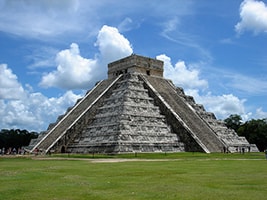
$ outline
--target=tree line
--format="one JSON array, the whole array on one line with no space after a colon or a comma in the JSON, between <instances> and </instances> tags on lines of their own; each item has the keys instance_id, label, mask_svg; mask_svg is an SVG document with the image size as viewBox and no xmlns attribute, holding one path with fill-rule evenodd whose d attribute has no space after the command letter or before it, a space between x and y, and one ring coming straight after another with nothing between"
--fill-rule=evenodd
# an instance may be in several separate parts
<instances>
[{"instance_id":1,"label":"tree line","mask_svg":"<svg viewBox=\"0 0 267 200\"><path fill-rule=\"evenodd\" d=\"M248 121L244 122L242 122L242 120L241 116L236 114L232 114L227 118L223 121L225 122L227 127L233 129L239 136L243 136L247 139L249 143L253 144L257 144L256 145L260 151L264 151L267 147L267 118L265 119L252 119Z\"/></svg>"},{"instance_id":2,"label":"tree line","mask_svg":"<svg viewBox=\"0 0 267 200\"><path fill-rule=\"evenodd\" d=\"M28 146L32 138L37 138L39 133L35 132L30 132L26 130L14 129L9 129L11 130L6 129L2 129L0 132L0 149L5 148L6 150L11 148L14 149L18 149L24 146Z\"/></svg>"}]
</instances>

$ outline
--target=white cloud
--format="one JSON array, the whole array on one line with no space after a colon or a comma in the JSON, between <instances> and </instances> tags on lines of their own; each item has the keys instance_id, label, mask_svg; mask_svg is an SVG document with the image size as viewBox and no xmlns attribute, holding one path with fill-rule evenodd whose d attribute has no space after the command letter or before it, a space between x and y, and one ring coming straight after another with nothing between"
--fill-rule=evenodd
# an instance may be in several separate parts
<instances>
[{"instance_id":1,"label":"white cloud","mask_svg":"<svg viewBox=\"0 0 267 200\"><path fill-rule=\"evenodd\" d=\"M51 72L43 76L40 85L44 87L57 87L67 89L87 89L100 79L103 79L107 73L107 63L121 58L130 55L133 51L131 47L130 43L124 36L120 34L116 28L104 25L99 32L95 45L99 48L100 53L93 58L89 59L85 58L80 55L79 47L76 43L71 44L70 49L63 50L58 53L56 57L57 70Z\"/></svg>"},{"instance_id":2,"label":"white cloud","mask_svg":"<svg viewBox=\"0 0 267 200\"><path fill-rule=\"evenodd\" d=\"M68 91L60 97L56 98L49 98L40 93L35 93L30 85L26 84L25 88L18 82L17 77L7 66L6 64L0 64L0 125L0 129L7 128L7 129L14 128L18 128L38 131L45 130L48 126L47 122L54 122L59 114L63 114L66 110L66 108L74 104L78 98L81 98L81 95L75 95L72 91Z\"/></svg>"},{"instance_id":3,"label":"white cloud","mask_svg":"<svg viewBox=\"0 0 267 200\"><path fill-rule=\"evenodd\" d=\"M20 83L18 82L17 77L15 74L13 74L12 70L8 68L6 64L0 64L0 99L17 99L23 96L24 92L24 90Z\"/></svg>"},{"instance_id":4,"label":"white cloud","mask_svg":"<svg viewBox=\"0 0 267 200\"><path fill-rule=\"evenodd\" d=\"M236 24L235 29L239 34L247 30L250 31L254 32L254 34L257 34L261 32L267 32L267 8L264 2L260 1L250 0L246 0L241 3L240 8L240 15L241 21Z\"/></svg>"},{"instance_id":5,"label":"white cloud","mask_svg":"<svg viewBox=\"0 0 267 200\"><path fill-rule=\"evenodd\" d=\"M119 32L117 28L104 25L99 32L97 39L97 41L95 45L99 48L100 54L100 58L107 63L119 59L128 55L132 54L133 52L130 42L121 34Z\"/></svg>"},{"instance_id":6,"label":"white cloud","mask_svg":"<svg viewBox=\"0 0 267 200\"><path fill-rule=\"evenodd\" d=\"M65 94L57 98L49 98L45 96L40 93L29 93L25 92L25 97L17 100L7 100L9 101L0 100L1 109L0 114L0 127L9 129L12 128L17 128L38 131L43 131L48 127L48 123L55 122L56 118L61 114L65 112L67 107L74 105L74 104L78 98L81 98L81 95L76 95L71 91L67 91Z\"/></svg>"},{"instance_id":7,"label":"white cloud","mask_svg":"<svg viewBox=\"0 0 267 200\"><path fill-rule=\"evenodd\" d=\"M267 118L267 112L263 111L263 109L262 108L258 108L256 111L256 115L255 113L256 118L263 119L263 118Z\"/></svg>"},{"instance_id":8,"label":"white cloud","mask_svg":"<svg viewBox=\"0 0 267 200\"><path fill-rule=\"evenodd\" d=\"M92 78L93 72L96 67L96 61L94 60L83 58L80 54L78 45L74 43L70 44L70 49L63 50L58 53L56 57L56 62L58 65L56 70L44 75L40 84L41 86L48 87L53 87L51 86L70 89L82 88L86 88L89 84Z\"/></svg>"},{"instance_id":9,"label":"white cloud","mask_svg":"<svg viewBox=\"0 0 267 200\"><path fill-rule=\"evenodd\" d=\"M208 83L205 79L200 79L199 75L199 71L196 69L190 69L186 66L184 61L178 61L174 66L172 65L170 57L167 56L163 54L156 57L158 59L164 61L164 77L165 77L172 80L173 81L175 85L188 89L198 88L205 89L208 87Z\"/></svg>"},{"instance_id":10,"label":"white cloud","mask_svg":"<svg viewBox=\"0 0 267 200\"><path fill-rule=\"evenodd\" d=\"M245 106L244 104L246 100L244 99L240 99L232 94L225 94L227 95L214 96L210 95L201 97L204 105L206 106L206 109L211 111L215 113L216 116L220 119L224 119L228 117L229 115L233 114L237 114L241 115L243 120L244 120L248 119L249 115L249 114L245 112Z\"/></svg>"},{"instance_id":11,"label":"white cloud","mask_svg":"<svg viewBox=\"0 0 267 200\"><path fill-rule=\"evenodd\" d=\"M253 115L249 112L247 112L244 105L246 101L245 99L240 99L232 94L214 95L213 95L209 92L203 95L200 95L198 90L187 90L184 92L188 95L193 96L196 102L196 103L203 104L205 108L206 111L213 112L219 120L220 119L224 119L228 117L229 115L233 114L237 114L241 115L243 120L247 120Z\"/></svg>"}]
</instances>

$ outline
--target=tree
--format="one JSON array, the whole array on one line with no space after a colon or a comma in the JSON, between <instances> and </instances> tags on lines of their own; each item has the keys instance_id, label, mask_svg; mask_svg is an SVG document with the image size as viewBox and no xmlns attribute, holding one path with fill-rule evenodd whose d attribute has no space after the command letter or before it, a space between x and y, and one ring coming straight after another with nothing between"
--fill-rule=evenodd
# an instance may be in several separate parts
<instances>
[{"instance_id":1,"label":"tree","mask_svg":"<svg viewBox=\"0 0 267 200\"><path fill-rule=\"evenodd\" d=\"M256 144L258 148L260 151L264 151L267 147L267 119L256 119L258 120L253 119L251 120L246 122L239 127L238 132L237 130L238 135L246 137L249 143Z\"/></svg>"},{"instance_id":2,"label":"tree","mask_svg":"<svg viewBox=\"0 0 267 200\"><path fill-rule=\"evenodd\" d=\"M0 132L0 148L4 148L3 147L7 149L11 147L11 148L15 148L17 149L24 146L28 146L29 144L31 139L39 137L37 132L30 132L26 130L14 129L9 130L5 129L2 129Z\"/></svg>"},{"instance_id":3,"label":"tree","mask_svg":"<svg viewBox=\"0 0 267 200\"><path fill-rule=\"evenodd\" d=\"M236 131L237 133L237 129L238 130L242 123L242 119L240 115L236 114L231 114L229 117L224 120L224 123L225 121L227 127L232 129Z\"/></svg>"}]
</instances>

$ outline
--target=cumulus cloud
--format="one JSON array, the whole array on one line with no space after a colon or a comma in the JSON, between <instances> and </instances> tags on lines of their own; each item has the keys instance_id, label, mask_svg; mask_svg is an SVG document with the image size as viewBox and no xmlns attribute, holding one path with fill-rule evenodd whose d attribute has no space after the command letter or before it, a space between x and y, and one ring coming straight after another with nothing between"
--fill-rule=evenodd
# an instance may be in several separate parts
<instances>
[{"instance_id":1,"label":"cumulus cloud","mask_svg":"<svg viewBox=\"0 0 267 200\"><path fill-rule=\"evenodd\" d=\"M18 80L17 76L8 68L6 64L0 64L0 129L8 128L6 129L14 128L18 128L37 131L41 131L46 129L48 125L47 122L54 122L59 114L63 114L65 112L66 108L74 104L78 98L81 98L81 95L75 95L72 91L68 91L64 94L56 98L55 97L49 98L40 93L33 92L31 87L28 83L24 88Z\"/></svg>"},{"instance_id":2,"label":"cumulus cloud","mask_svg":"<svg viewBox=\"0 0 267 200\"><path fill-rule=\"evenodd\" d=\"M57 116L65 112L67 107L74 105L74 104L78 98L81 98L81 95L75 95L72 91L68 91L61 96L57 98L49 98L40 93L31 93L25 92L24 97L16 100L10 100L8 101L0 100L1 109L0 112L0 127L9 129L12 128L17 128L38 131L42 131L46 129L48 125L47 123L51 122L55 122Z\"/></svg>"},{"instance_id":3,"label":"cumulus cloud","mask_svg":"<svg viewBox=\"0 0 267 200\"><path fill-rule=\"evenodd\" d=\"M57 68L56 70L46 74L43 76L40 85L44 87L57 87L67 89L87 89L100 79L103 79L107 73L107 63L121 58L130 55L133 51L129 41L122 35L119 32L117 28L112 27L104 25L99 32L95 46L99 48L99 54L96 54L95 57L91 59L85 58L81 56L78 44L74 43L70 44L70 49L63 50L58 53L56 57Z\"/></svg>"},{"instance_id":4,"label":"cumulus cloud","mask_svg":"<svg viewBox=\"0 0 267 200\"><path fill-rule=\"evenodd\" d=\"M133 50L129 41L121 34L119 32L117 28L104 25L99 32L98 36L97 37L97 42L94 44L99 48L100 54L100 58L106 63L117 60L118 59L124 57L133 53Z\"/></svg>"},{"instance_id":5,"label":"cumulus cloud","mask_svg":"<svg viewBox=\"0 0 267 200\"><path fill-rule=\"evenodd\" d=\"M230 115L233 114L237 114L241 115L243 120L244 120L248 119L250 114L245 112L245 106L244 104L246 100L244 99L240 99L232 94L224 94L226 95L214 96L210 95L204 96L202 96L200 102L201 100L205 106L206 104L206 109L215 113L216 116L220 119L224 119Z\"/></svg>"},{"instance_id":6,"label":"cumulus cloud","mask_svg":"<svg viewBox=\"0 0 267 200\"><path fill-rule=\"evenodd\" d=\"M204 105L206 111L213 112L218 119L224 119L228 117L229 115L234 114L238 114L243 117L241 118L244 120L248 120L252 115L252 113L246 111L245 106L246 99L241 99L236 96L232 94L214 95L213 96L211 92L207 92L206 94L200 95L199 91L196 89L190 89L185 91L187 95L193 96L196 102Z\"/></svg>"},{"instance_id":7,"label":"cumulus cloud","mask_svg":"<svg viewBox=\"0 0 267 200\"><path fill-rule=\"evenodd\" d=\"M250 0L246 0L241 3L240 8L240 15L241 21L236 24L235 28L236 32L240 34L245 31L251 31L255 34L257 34L261 32L263 32L267 33L267 8L264 2L260 1Z\"/></svg>"},{"instance_id":8,"label":"cumulus cloud","mask_svg":"<svg viewBox=\"0 0 267 200\"><path fill-rule=\"evenodd\" d=\"M8 68L6 64L0 64L0 99L17 99L23 96L24 92L24 90L20 83L18 82L17 77L12 71L12 70Z\"/></svg>"},{"instance_id":9,"label":"cumulus cloud","mask_svg":"<svg viewBox=\"0 0 267 200\"><path fill-rule=\"evenodd\" d=\"M79 48L77 44L73 43L70 45L70 49L63 50L57 54L56 59L57 66L57 70L44 75L40 84L42 86L46 87L50 87L54 86L55 87L72 89L79 88L85 88L89 83L92 78L92 71L95 70L96 65L96 61L94 60L83 58L80 54Z\"/></svg>"},{"instance_id":10,"label":"cumulus cloud","mask_svg":"<svg viewBox=\"0 0 267 200\"><path fill-rule=\"evenodd\" d=\"M208 87L208 83L205 79L200 79L199 75L199 71L196 69L189 69L186 65L184 61L179 61L173 66L171 62L171 58L163 54L156 57L158 59L164 61L164 77L165 77L172 80L173 81L175 85L188 89L197 88L205 89Z\"/></svg>"}]
</instances>

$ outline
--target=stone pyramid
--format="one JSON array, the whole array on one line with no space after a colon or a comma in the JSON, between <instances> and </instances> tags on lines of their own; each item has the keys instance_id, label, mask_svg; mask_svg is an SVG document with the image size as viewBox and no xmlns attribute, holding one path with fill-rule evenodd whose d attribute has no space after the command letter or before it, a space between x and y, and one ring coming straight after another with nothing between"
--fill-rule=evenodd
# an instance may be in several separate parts
<instances>
[{"instance_id":1,"label":"stone pyramid","mask_svg":"<svg viewBox=\"0 0 267 200\"><path fill-rule=\"evenodd\" d=\"M59 117L57 121L49 126L47 130L36 139L31 141L28 150L32 152L37 149L44 153L52 152L87 153L119 153L142 152L173 152L194 151L207 152L205 153L226 151L233 152L242 150L249 151L258 151L257 147L253 144L249 144L244 137L239 137L234 131L227 128L223 122L216 119L213 113L206 112L203 106L195 103L193 97L185 95L183 89L175 86L171 81L163 78L163 62L158 60L133 54L133 55L111 63L108 66L108 79L99 82L81 99L77 101L75 105L67 110L65 114Z\"/></svg>"}]
</instances>

